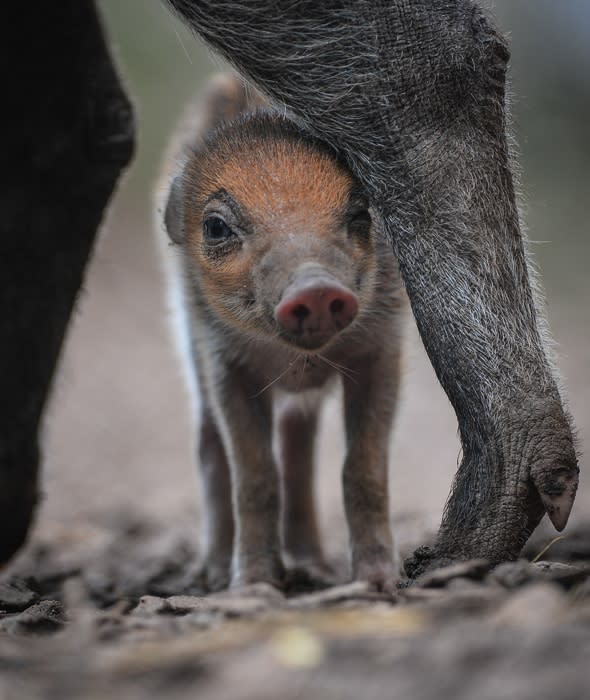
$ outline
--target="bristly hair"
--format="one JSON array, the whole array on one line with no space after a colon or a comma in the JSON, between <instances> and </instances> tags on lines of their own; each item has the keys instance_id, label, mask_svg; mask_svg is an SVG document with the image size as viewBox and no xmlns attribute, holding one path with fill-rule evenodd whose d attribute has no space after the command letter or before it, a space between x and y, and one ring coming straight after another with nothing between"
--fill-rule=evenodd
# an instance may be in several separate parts
<instances>
[{"instance_id":1,"label":"bristly hair","mask_svg":"<svg viewBox=\"0 0 590 700\"><path fill-rule=\"evenodd\" d=\"M239 113L234 119L219 121L196 142L190 144L190 155L202 157L214 151L226 151L229 155L241 149L245 143L253 144L286 141L294 145L301 146L313 153L319 153L332 160L341 168L350 172L346 162L340 153L329 144L313 135L309 131L281 112L271 107L264 108L258 107L252 111ZM362 191L355 178L355 189Z\"/></svg>"}]
</instances>

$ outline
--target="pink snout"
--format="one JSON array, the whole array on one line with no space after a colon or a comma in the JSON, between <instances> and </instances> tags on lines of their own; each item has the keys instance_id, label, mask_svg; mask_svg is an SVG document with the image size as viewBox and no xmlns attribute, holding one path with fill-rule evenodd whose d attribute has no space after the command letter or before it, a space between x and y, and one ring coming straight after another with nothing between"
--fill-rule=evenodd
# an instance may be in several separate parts
<instances>
[{"instance_id":1,"label":"pink snout","mask_svg":"<svg viewBox=\"0 0 590 700\"><path fill-rule=\"evenodd\" d=\"M318 347L349 325L357 315L358 309L358 301L355 295L346 288L331 282L318 282L314 285L287 290L283 298L275 310L275 317L280 326L290 335L303 340L305 344Z\"/></svg>"}]
</instances>

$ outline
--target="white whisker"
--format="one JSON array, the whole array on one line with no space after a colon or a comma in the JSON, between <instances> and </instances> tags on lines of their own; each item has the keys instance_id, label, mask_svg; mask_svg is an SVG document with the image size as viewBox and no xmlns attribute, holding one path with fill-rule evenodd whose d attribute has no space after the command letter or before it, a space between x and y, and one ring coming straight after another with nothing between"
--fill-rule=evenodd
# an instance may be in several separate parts
<instances>
[{"instance_id":1,"label":"white whisker","mask_svg":"<svg viewBox=\"0 0 590 700\"><path fill-rule=\"evenodd\" d=\"M301 374L299 378L299 379L297 387L297 393L300 389L301 385L303 381L305 371L307 364L308 359L306 355L304 355L303 358L303 364Z\"/></svg>"},{"instance_id":2,"label":"white whisker","mask_svg":"<svg viewBox=\"0 0 590 700\"><path fill-rule=\"evenodd\" d=\"M254 394L251 398L256 398L263 394L263 393L277 382L290 370L292 366L296 361L295 359L293 362L289 363L288 367L282 372L273 380L261 389L258 393Z\"/></svg>"},{"instance_id":3,"label":"white whisker","mask_svg":"<svg viewBox=\"0 0 590 700\"><path fill-rule=\"evenodd\" d=\"M340 374L352 382L357 383L353 371L327 358L319 353L316 353L316 356L326 364L335 370Z\"/></svg>"}]
</instances>

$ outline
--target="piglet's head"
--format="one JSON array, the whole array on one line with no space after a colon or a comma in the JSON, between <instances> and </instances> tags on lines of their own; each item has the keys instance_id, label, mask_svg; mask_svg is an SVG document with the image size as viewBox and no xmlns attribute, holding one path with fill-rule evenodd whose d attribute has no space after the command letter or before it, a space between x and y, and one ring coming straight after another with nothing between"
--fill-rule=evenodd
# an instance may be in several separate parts
<instances>
[{"instance_id":1,"label":"piglet's head","mask_svg":"<svg viewBox=\"0 0 590 700\"><path fill-rule=\"evenodd\" d=\"M166 227L171 238L184 247L205 302L221 321L259 338L276 338L307 352L318 351L361 322L373 296L375 280L375 236L367 204L353 176L326 146L308 136L288 120L268 113L241 119L219 130L208 142L194 151L173 183L166 212Z\"/></svg>"}]
</instances>

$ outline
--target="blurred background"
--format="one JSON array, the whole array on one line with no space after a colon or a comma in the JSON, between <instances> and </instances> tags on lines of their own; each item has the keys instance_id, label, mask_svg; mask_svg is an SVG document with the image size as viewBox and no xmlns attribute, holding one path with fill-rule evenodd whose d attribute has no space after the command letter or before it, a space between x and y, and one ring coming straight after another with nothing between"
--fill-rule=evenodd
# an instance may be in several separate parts
<instances>
[{"instance_id":1,"label":"blurred background","mask_svg":"<svg viewBox=\"0 0 590 700\"><path fill-rule=\"evenodd\" d=\"M119 512L150 518L164 527L180 526L197 539L198 486L193 463L190 409L168 331L166 304L152 218L154 185L166 143L183 106L221 64L174 19L159 0L102 0L99 4L116 62L135 105L138 124L138 153L110 205L69 333L46 421L44 483L45 498L39 513L34 538L43 538L56 531L66 532L74 522L92 524ZM511 76L513 129L521 154L522 184L531 250L542 276L558 360L583 448L590 441L590 228L588 221L590 190L590 3L586 0L498 0L490 6L512 46ZM409 317L402 400L394 436L391 462L393 511L403 540L411 540L407 523L419 524L420 533L437 527L460 452L454 416L437 382ZM336 552L344 540L338 483L343 440L335 398L326 408L318 468L321 518L331 549ZM572 521L583 518L590 504L590 483L585 476L583 458L580 492Z\"/></svg>"}]
</instances>

